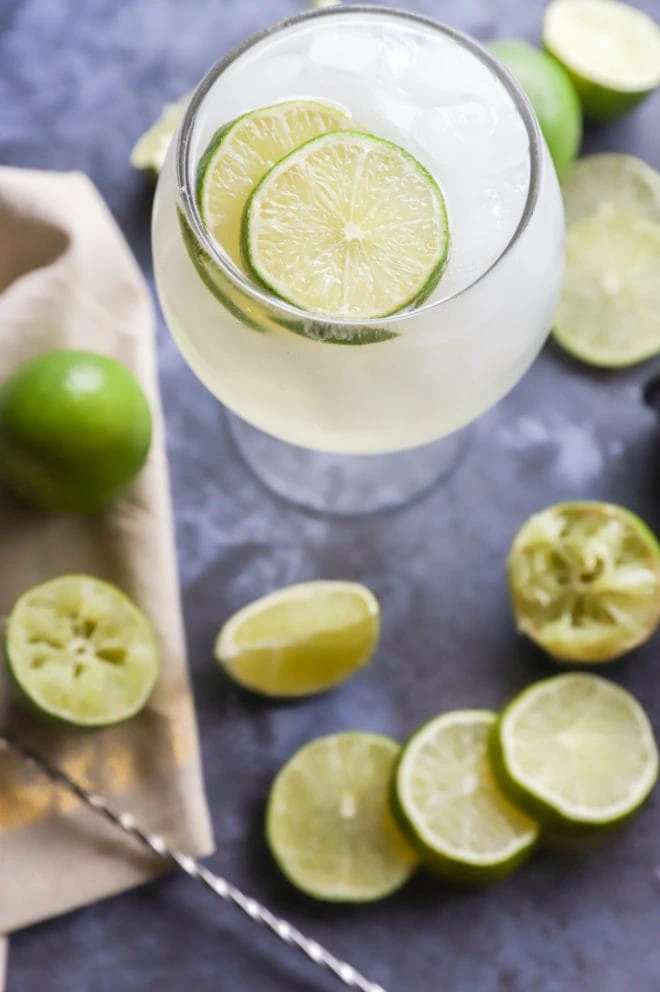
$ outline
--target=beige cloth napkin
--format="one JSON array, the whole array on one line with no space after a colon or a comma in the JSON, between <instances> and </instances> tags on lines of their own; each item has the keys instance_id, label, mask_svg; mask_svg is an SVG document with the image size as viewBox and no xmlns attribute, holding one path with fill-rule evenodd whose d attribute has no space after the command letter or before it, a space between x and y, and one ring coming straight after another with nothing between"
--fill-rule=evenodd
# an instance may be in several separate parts
<instances>
[{"instance_id":1,"label":"beige cloth napkin","mask_svg":"<svg viewBox=\"0 0 660 992\"><path fill-rule=\"evenodd\" d=\"M79 735L47 727L15 707L5 681L0 681L0 723L62 765L82 783L110 795L150 827L196 855L212 851L212 837L201 777L194 712L188 679L180 609L162 423L155 370L153 310L146 285L125 242L97 191L85 176L0 168L0 379L27 357L56 346L82 347L117 357L135 372L149 394L156 424L149 462L126 497L104 514L93 517L51 517L22 506L0 491L0 616L6 615L18 594L36 583L66 572L84 572L112 581L133 597L154 623L161 647L162 677L146 711L134 721L109 731ZM155 875L162 868L94 815L15 760L0 756L0 935L134 886ZM0 990L6 948L0 947Z\"/></svg>"}]
</instances>

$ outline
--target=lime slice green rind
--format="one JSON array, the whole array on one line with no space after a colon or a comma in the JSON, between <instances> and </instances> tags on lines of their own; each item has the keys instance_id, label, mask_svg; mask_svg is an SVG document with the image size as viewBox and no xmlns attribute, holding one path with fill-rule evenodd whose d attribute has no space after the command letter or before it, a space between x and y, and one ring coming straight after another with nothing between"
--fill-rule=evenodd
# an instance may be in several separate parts
<instances>
[{"instance_id":1,"label":"lime slice green rind","mask_svg":"<svg viewBox=\"0 0 660 992\"><path fill-rule=\"evenodd\" d=\"M294 306L329 317L356 320L385 317L422 303L434 290L446 266L449 252L449 229L444 197L433 177L408 152L393 143L361 131L343 129L311 139L275 164L256 186L246 204L242 228L242 255L253 277L275 295ZM390 184L387 198L377 186L386 176ZM333 186L332 198L317 195L326 186ZM320 256L326 259L325 267L317 265Z\"/></svg>"},{"instance_id":2,"label":"lime slice green rind","mask_svg":"<svg viewBox=\"0 0 660 992\"><path fill-rule=\"evenodd\" d=\"M357 127L345 110L316 101L297 99L285 101L246 113L216 132L200 162L198 169L197 198L204 225L221 248L240 269L243 265L240 242L241 221L245 204L255 186L271 166L304 142L328 131L348 126Z\"/></svg>"},{"instance_id":3,"label":"lime slice green rind","mask_svg":"<svg viewBox=\"0 0 660 992\"><path fill-rule=\"evenodd\" d=\"M567 233L565 277L553 332L555 340L573 356L589 364L604 368L622 368L647 360L660 352L660 281L657 276L660 266L660 225L621 210L610 213L590 215L572 224Z\"/></svg>"},{"instance_id":4,"label":"lime slice green rind","mask_svg":"<svg viewBox=\"0 0 660 992\"><path fill-rule=\"evenodd\" d=\"M456 881L471 883L492 882L506 877L529 857L538 843L539 831L536 823L509 801L498 785L491 770L488 749L491 730L496 721L496 715L488 710L447 712L426 724L410 738L401 753L392 787L392 806L399 825L417 851L425 867L433 872Z\"/></svg>"},{"instance_id":5,"label":"lime slice green rind","mask_svg":"<svg viewBox=\"0 0 660 992\"><path fill-rule=\"evenodd\" d=\"M577 156L582 138L582 112L578 94L570 77L563 67L550 55L519 39L501 39L489 43L488 47L499 58L515 77L529 98L537 117L560 180L566 176Z\"/></svg>"},{"instance_id":6,"label":"lime slice green rind","mask_svg":"<svg viewBox=\"0 0 660 992\"><path fill-rule=\"evenodd\" d=\"M543 25L544 46L568 71L578 92L585 114L595 119L609 120L629 111L660 86L660 29L653 19L643 12L617 0L553 0L546 9Z\"/></svg>"},{"instance_id":7,"label":"lime slice green rind","mask_svg":"<svg viewBox=\"0 0 660 992\"><path fill-rule=\"evenodd\" d=\"M57 723L80 729L110 726L132 718L145 706L159 675L160 663L155 635L147 619L123 593L112 585L85 575L67 575L49 581L26 592L16 603L7 622L5 640L7 668L22 700L32 711Z\"/></svg>"},{"instance_id":8,"label":"lime slice green rind","mask_svg":"<svg viewBox=\"0 0 660 992\"><path fill-rule=\"evenodd\" d=\"M640 159L630 155L615 153L605 153L586 156L576 162L561 185L567 222L568 226L591 215L609 216L620 211L660 224L660 174L649 165Z\"/></svg>"},{"instance_id":9,"label":"lime slice green rind","mask_svg":"<svg viewBox=\"0 0 660 992\"><path fill-rule=\"evenodd\" d=\"M653 729L642 707L632 695L616 684L591 674L571 673L538 682L522 692L503 710L491 733L490 750L492 765L501 788L515 804L541 823L546 834L557 838L595 834L615 828L629 820L647 801L658 780L658 752Z\"/></svg>"},{"instance_id":10,"label":"lime slice green rind","mask_svg":"<svg viewBox=\"0 0 660 992\"><path fill-rule=\"evenodd\" d=\"M389 806L389 785L401 746L389 738L370 733L348 732L320 738L304 746L283 768L275 779L269 797L266 816L266 838L272 853L282 872L296 888L315 899L327 902L364 903L386 898L402 887L418 867L418 859L397 827Z\"/></svg>"}]
</instances>

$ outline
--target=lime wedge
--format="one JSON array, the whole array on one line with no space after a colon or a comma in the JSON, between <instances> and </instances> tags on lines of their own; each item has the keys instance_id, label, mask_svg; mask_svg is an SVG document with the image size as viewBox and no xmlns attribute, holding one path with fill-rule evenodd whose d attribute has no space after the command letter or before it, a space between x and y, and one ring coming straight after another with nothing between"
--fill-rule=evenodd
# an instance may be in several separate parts
<instances>
[{"instance_id":1,"label":"lime wedge","mask_svg":"<svg viewBox=\"0 0 660 992\"><path fill-rule=\"evenodd\" d=\"M446 261L449 244L448 222L442 193L430 174L405 150L392 143L359 131L336 131L310 141L275 165L259 183L247 204L243 222L243 254L255 277L280 297L300 308L342 318L359 320L385 316L422 301L436 286Z\"/></svg>"},{"instance_id":2,"label":"lime wedge","mask_svg":"<svg viewBox=\"0 0 660 992\"><path fill-rule=\"evenodd\" d=\"M610 119L630 109L660 86L660 28L648 15L618 0L553 0L546 9L543 25L543 38L545 46L569 72L577 88L585 113L595 118Z\"/></svg>"},{"instance_id":3,"label":"lime wedge","mask_svg":"<svg viewBox=\"0 0 660 992\"><path fill-rule=\"evenodd\" d=\"M404 748L396 770L394 804L400 821L426 866L448 876L467 881L488 881L503 877L524 861L534 848L538 838L538 829L535 823L511 804L501 791L493 775L488 754L488 741L497 718L496 714L482 710L453 711L436 717L416 732Z\"/></svg>"},{"instance_id":4,"label":"lime wedge","mask_svg":"<svg viewBox=\"0 0 660 992\"><path fill-rule=\"evenodd\" d=\"M604 662L612 660L646 641L655 630L660 619L660 547L654 535L637 516L622 507L606 503L587 502L557 504L529 518L515 537L508 560L509 582L518 629L559 660L577 662Z\"/></svg>"},{"instance_id":5,"label":"lime wedge","mask_svg":"<svg viewBox=\"0 0 660 992\"><path fill-rule=\"evenodd\" d=\"M118 723L136 715L147 702L159 674L159 656L154 634L147 619L121 591L106 582L84 575L66 575L37 586L22 595L12 609L6 627L6 652L9 671L23 697L40 713L74 727L87 728L100 727Z\"/></svg>"},{"instance_id":6,"label":"lime wedge","mask_svg":"<svg viewBox=\"0 0 660 992\"><path fill-rule=\"evenodd\" d=\"M337 902L367 902L386 897L405 883L419 863L394 822L389 806L389 787L400 748L393 740L376 734L349 732L320 738L303 747L281 770L274 782L268 803L266 823L267 842L282 871L296 887L316 899Z\"/></svg>"},{"instance_id":7,"label":"lime wedge","mask_svg":"<svg viewBox=\"0 0 660 992\"><path fill-rule=\"evenodd\" d=\"M563 179L578 154L582 135L582 113L579 98L570 77L562 66L550 55L519 39L502 39L490 43L488 47L504 64L516 78L526 93L535 111L559 178Z\"/></svg>"},{"instance_id":8,"label":"lime wedge","mask_svg":"<svg viewBox=\"0 0 660 992\"><path fill-rule=\"evenodd\" d=\"M660 351L660 278L660 225L622 211L609 214L596 214L575 222L568 231L566 246L566 265L562 293L555 319L554 336L560 345L575 357L591 365L614 368L629 366L650 358Z\"/></svg>"},{"instance_id":9,"label":"lime wedge","mask_svg":"<svg viewBox=\"0 0 660 992\"><path fill-rule=\"evenodd\" d=\"M380 610L377 600L367 588L355 583L335 581L311 581L282 589L243 608L224 624L216 641L215 656L231 679L250 690L272 696L303 696L327 690L344 681L368 664L378 643Z\"/></svg>"},{"instance_id":10,"label":"lime wedge","mask_svg":"<svg viewBox=\"0 0 660 992\"><path fill-rule=\"evenodd\" d=\"M138 140L132 150L130 158L131 165L137 169L157 176L163 166L169 146L190 99L190 93L173 103L166 104L160 118Z\"/></svg>"},{"instance_id":11,"label":"lime wedge","mask_svg":"<svg viewBox=\"0 0 660 992\"><path fill-rule=\"evenodd\" d=\"M627 154L606 153L585 156L575 164L562 184L562 190L567 221L568 225L594 214L609 216L618 211L636 215L649 221L660 222L660 174L639 158Z\"/></svg>"},{"instance_id":12,"label":"lime wedge","mask_svg":"<svg viewBox=\"0 0 660 992\"><path fill-rule=\"evenodd\" d=\"M491 742L494 767L502 786L513 798L546 826L558 832L587 831L611 826L626 819L638 809L653 789L658 775L658 753L652 727L643 709L632 695L617 685L595 675L571 673L538 682L518 695L503 711Z\"/></svg>"},{"instance_id":13,"label":"lime wedge","mask_svg":"<svg viewBox=\"0 0 660 992\"><path fill-rule=\"evenodd\" d=\"M203 221L207 229L236 265L242 268L240 241L241 235L241 220L245 203L257 184L273 164L310 139L329 131L355 125L347 113L335 107L311 100L291 100L247 113L216 132L199 164L198 173L198 198Z\"/></svg>"}]
</instances>

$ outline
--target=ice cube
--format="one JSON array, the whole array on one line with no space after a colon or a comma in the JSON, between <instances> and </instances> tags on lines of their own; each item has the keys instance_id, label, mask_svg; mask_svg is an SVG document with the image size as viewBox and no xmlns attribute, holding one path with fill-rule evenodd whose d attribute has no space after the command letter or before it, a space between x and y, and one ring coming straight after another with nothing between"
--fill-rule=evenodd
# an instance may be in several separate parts
<instances>
[{"instance_id":1,"label":"ice cube","mask_svg":"<svg viewBox=\"0 0 660 992\"><path fill-rule=\"evenodd\" d=\"M316 65L357 74L377 72L381 46L380 41L375 33L367 30L344 27L332 31L328 29L313 35L309 49L309 59Z\"/></svg>"}]
</instances>

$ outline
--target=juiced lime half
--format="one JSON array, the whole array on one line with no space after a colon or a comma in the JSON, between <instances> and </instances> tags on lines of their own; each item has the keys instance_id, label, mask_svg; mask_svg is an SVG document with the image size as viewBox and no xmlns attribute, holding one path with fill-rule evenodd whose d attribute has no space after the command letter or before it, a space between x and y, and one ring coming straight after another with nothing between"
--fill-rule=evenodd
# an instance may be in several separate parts
<instances>
[{"instance_id":1,"label":"juiced lime half","mask_svg":"<svg viewBox=\"0 0 660 992\"><path fill-rule=\"evenodd\" d=\"M200 163L198 171L198 198L203 221L210 233L237 266L242 267L241 250L241 220L246 201L257 184L271 167L294 149L311 139L332 130L356 126L348 114L341 109L311 100L291 100L249 112L219 130L212 140Z\"/></svg>"},{"instance_id":2,"label":"juiced lime half","mask_svg":"<svg viewBox=\"0 0 660 992\"><path fill-rule=\"evenodd\" d=\"M628 818L640 807L655 785L658 775L658 751L652 727L645 712L632 695L617 685L594 675L571 673L539 682L522 692L503 710L492 739L493 766L504 789L520 804L549 828L560 832L587 831L611 826Z\"/></svg>"},{"instance_id":3,"label":"juiced lime half","mask_svg":"<svg viewBox=\"0 0 660 992\"><path fill-rule=\"evenodd\" d=\"M282 871L297 888L317 899L338 902L367 902L385 897L403 885L417 867L418 859L398 829L389 807L389 789L400 746L388 738L370 733L348 732L320 738L303 747L281 770L274 782L268 802L266 832L269 846Z\"/></svg>"},{"instance_id":4,"label":"juiced lime half","mask_svg":"<svg viewBox=\"0 0 660 992\"><path fill-rule=\"evenodd\" d=\"M566 266L561 298L555 319L554 336L560 345L577 358L592 365L615 368L632 365L652 357L660 351L660 230L660 225L623 211L595 214L578 221L569 228L566 245Z\"/></svg>"},{"instance_id":5,"label":"juiced lime half","mask_svg":"<svg viewBox=\"0 0 660 992\"><path fill-rule=\"evenodd\" d=\"M444 874L468 881L488 881L503 877L524 861L534 848L539 834L536 823L510 803L502 792L493 775L488 754L489 738L496 720L496 713L480 710L448 712L432 720L416 732L404 748L396 770L394 796L395 810L407 834L427 866Z\"/></svg>"},{"instance_id":6,"label":"juiced lime half","mask_svg":"<svg viewBox=\"0 0 660 992\"><path fill-rule=\"evenodd\" d=\"M446 261L449 245L449 231L443 195L434 179L407 151L392 143L359 131L336 131L310 141L275 165L263 178L247 203L243 221L243 254L254 276L278 296L301 308L344 319L360 320L385 316L423 300L437 284Z\"/></svg>"},{"instance_id":7,"label":"juiced lime half","mask_svg":"<svg viewBox=\"0 0 660 992\"><path fill-rule=\"evenodd\" d=\"M508 560L509 582L518 629L556 658L574 662L608 662L646 641L655 630L660 619L660 547L655 537L641 519L626 509L609 503L588 502L557 504L529 518L515 537Z\"/></svg>"},{"instance_id":8,"label":"juiced lime half","mask_svg":"<svg viewBox=\"0 0 660 992\"><path fill-rule=\"evenodd\" d=\"M378 601L366 587L356 583L336 581L311 581L281 589L246 606L223 625L216 642L215 655L229 676L244 687L271 696L302 696L328 690L353 675L370 661L378 641L380 617Z\"/></svg>"},{"instance_id":9,"label":"juiced lime half","mask_svg":"<svg viewBox=\"0 0 660 992\"><path fill-rule=\"evenodd\" d=\"M610 216L619 210L655 222L660 222L660 174L649 165L640 159L630 155L615 153L603 153L583 157L574 165L562 183L562 190L567 221L569 225L591 215Z\"/></svg>"},{"instance_id":10,"label":"juiced lime half","mask_svg":"<svg viewBox=\"0 0 660 992\"><path fill-rule=\"evenodd\" d=\"M595 118L608 119L629 110L660 85L660 29L651 17L629 5L615 0L552 0L546 10L543 26L544 45L568 70L577 88L585 113Z\"/></svg>"},{"instance_id":11,"label":"juiced lime half","mask_svg":"<svg viewBox=\"0 0 660 992\"><path fill-rule=\"evenodd\" d=\"M163 166L169 146L190 99L190 93L175 102L166 104L160 118L139 138L131 152L130 161L132 166L138 170L147 172L157 176Z\"/></svg>"},{"instance_id":12,"label":"juiced lime half","mask_svg":"<svg viewBox=\"0 0 660 992\"><path fill-rule=\"evenodd\" d=\"M21 694L41 713L75 727L92 728L119 723L137 714L147 702L159 674L159 655L154 634L148 620L121 591L110 584L85 575L65 575L33 588L20 597L8 618L6 630L6 653L9 670Z\"/></svg>"}]
</instances>

